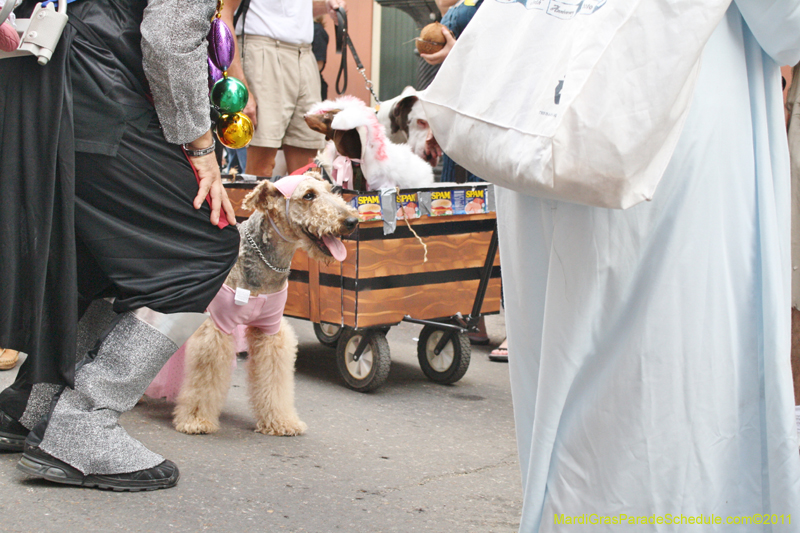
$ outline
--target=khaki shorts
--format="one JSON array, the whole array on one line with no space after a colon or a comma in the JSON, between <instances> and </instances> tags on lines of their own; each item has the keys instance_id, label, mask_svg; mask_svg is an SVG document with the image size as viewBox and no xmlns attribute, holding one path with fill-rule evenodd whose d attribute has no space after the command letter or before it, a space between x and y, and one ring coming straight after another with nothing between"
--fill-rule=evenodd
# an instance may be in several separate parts
<instances>
[{"instance_id":1,"label":"khaki shorts","mask_svg":"<svg viewBox=\"0 0 800 533\"><path fill-rule=\"evenodd\" d=\"M284 145L310 149L322 149L325 143L324 136L310 129L302 117L319 100L321 91L319 71L310 45L293 45L262 36L247 35L244 50L244 70L249 88L255 95L258 106L258 123L251 145L259 147L278 148Z\"/></svg>"}]
</instances>

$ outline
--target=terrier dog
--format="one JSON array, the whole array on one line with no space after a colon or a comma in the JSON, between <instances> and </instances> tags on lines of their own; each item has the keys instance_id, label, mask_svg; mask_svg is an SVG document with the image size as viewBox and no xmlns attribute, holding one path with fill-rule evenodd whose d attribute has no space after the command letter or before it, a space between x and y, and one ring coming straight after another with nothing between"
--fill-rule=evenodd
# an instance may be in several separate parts
<instances>
[{"instance_id":1,"label":"terrier dog","mask_svg":"<svg viewBox=\"0 0 800 533\"><path fill-rule=\"evenodd\" d=\"M303 249L311 259L327 263L346 258L346 250L339 238L353 232L358 223L357 214L316 172L301 176L287 177L275 183L263 181L244 199L243 207L256 212L239 226L241 244L238 260L229 274L221 291L209 307L210 317L186 343L184 379L177 400L173 421L177 430L189 434L212 433L219 429L219 416L229 388L234 350L231 334L238 324L247 324L246 337L249 348L248 381L251 404L257 420L255 431L272 435L300 435L308 428L298 417L294 404L294 366L297 350L297 339L290 325L282 317L291 260L296 250ZM242 301L248 301L247 307L240 306Z\"/></svg>"},{"instance_id":2,"label":"terrier dog","mask_svg":"<svg viewBox=\"0 0 800 533\"><path fill-rule=\"evenodd\" d=\"M325 101L315 105L305 116L306 123L314 130L324 134L328 140L332 141L336 154L352 160L360 160L363 173L370 189L375 190L383 188L418 188L431 186L433 182L433 172L431 166L413 152L408 145L392 143L387 137L384 129L373 110L357 98L346 96L333 101ZM337 161L324 161L330 159L332 149L328 148L320 154L324 165L336 168Z\"/></svg>"}]
</instances>

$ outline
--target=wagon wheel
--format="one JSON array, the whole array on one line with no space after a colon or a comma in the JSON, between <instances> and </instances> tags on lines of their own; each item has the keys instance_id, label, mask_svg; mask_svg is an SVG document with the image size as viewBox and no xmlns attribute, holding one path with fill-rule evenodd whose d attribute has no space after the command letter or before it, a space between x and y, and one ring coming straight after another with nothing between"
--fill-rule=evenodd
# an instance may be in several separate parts
<instances>
[{"instance_id":1,"label":"wagon wheel","mask_svg":"<svg viewBox=\"0 0 800 533\"><path fill-rule=\"evenodd\" d=\"M343 330L341 326L328 323L314 323L313 326L315 335L321 344L333 348L337 348L338 342Z\"/></svg>"},{"instance_id":2,"label":"wagon wheel","mask_svg":"<svg viewBox=\"0 0 800 533\"><path fill-rule=\"evenodd\" d=\"M418 359L423 373L432 381L443 384L452 384L461 379L467 371L470 361L471 350L468 335L463 332L438 329L433 326L425 325L420 334L418 344ZM452 334L438 355L435 352L437 346L445 334Z\"/></svg>"},{"instance_id":3,"label":"wagon wheel","mask_svg":"<svg viewBox=\"0 0 800 533\"><path fill-rule=\"evenodd\" d=\"M350 328L345 328L338 341L337 354L337 364L340 374L349 388L361 392L366 392L376 389L386 381L390 370L391 362L389 346L384 332L379 330L354 330ZM356 358L355 354L363 336L367 336L367 343L360 357Z\"/></svg>"}]
</instances>

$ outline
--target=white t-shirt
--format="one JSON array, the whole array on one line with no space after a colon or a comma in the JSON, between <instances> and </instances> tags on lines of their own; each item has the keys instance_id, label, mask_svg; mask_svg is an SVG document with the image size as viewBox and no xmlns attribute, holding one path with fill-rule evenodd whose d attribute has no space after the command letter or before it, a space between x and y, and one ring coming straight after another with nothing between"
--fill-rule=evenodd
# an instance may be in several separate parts
<instances>
[{"instance_id":1,"label":"white t-shirt","mask_svg":"<svg viewBox=\"0 0 800 533\"><path fill-rule=\"evenodd\" d=\"M250 6L246 16L245 34L264 36L291 44L311 44L313 39L313 7L312 0L251 0ZM237 35L242 33L242 20L239 19L236 29Z\"/></svg>"}]
</instances>

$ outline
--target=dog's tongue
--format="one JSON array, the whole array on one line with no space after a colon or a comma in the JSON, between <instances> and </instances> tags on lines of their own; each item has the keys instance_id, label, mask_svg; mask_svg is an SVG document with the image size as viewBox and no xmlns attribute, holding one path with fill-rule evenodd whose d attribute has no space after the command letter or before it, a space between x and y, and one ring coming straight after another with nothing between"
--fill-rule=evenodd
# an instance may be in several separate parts
<instances>
[{"instance_id":1,"label":"dog's tongue","mask_svg":"<svg viewBox=\"0 0 800 533\"><path fill-rule=\"evenodd\" d=\"M347 256L347 251L345 245L338 239L329 235L323 236L323 242L327 247L331 254L336 260L341 262L345 260Z\"/></svg>"}]
</instances>

